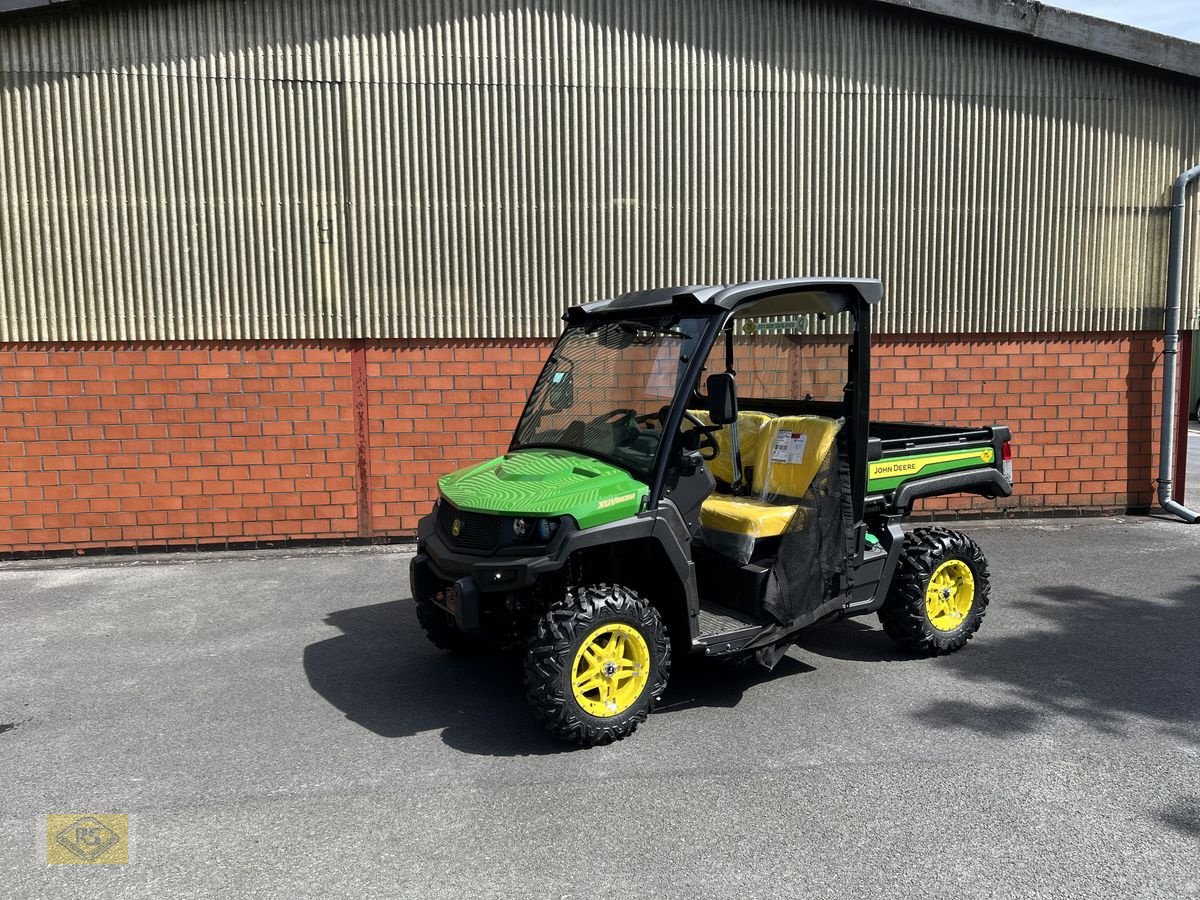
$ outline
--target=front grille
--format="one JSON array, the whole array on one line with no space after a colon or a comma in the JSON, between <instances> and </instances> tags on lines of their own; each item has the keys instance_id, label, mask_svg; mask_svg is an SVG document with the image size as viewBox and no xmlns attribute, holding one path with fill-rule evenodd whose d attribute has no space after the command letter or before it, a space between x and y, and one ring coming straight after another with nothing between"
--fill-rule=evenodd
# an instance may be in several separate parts
<instances>
[{"instance_id":1,"label":"front grille","mask_svg":"<svg viewBox=\"0 0 1200 900\"><path fill-rule=\"evenodd\" d=\"M500 539L502 518L498 516L459 510L444 499L439 504L437 524L439 532L451 545L461 549L482 552L489 552L496 549ZM458 535L454 534L454 524L457 520L459 524Z\"/></svg>"}]
</instances>

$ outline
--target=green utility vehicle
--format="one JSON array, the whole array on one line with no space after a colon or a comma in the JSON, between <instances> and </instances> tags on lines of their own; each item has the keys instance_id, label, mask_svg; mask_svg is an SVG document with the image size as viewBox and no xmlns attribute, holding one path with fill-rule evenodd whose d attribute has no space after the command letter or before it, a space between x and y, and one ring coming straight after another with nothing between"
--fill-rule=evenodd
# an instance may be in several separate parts
<instances>
[{"instance_id":1,"label":"green utility vehicle","mask_svg":"<svg viewBox=\"0 0 1200 900\"><path fill-rule=\"evenodd\" d=\"M1010 430L1002 426L956 428L869 420L871 308L883 297L878 280L787 279L728 286L652 290L573 307L564 316L566 327L532 390L506 455L442 477L434 510L421 521L411 578L419 621L434 644L452 651L483 643L523 647L526 691L534 712L554 735L585 745L611 742L631 734L666 689L672 657L689 652L774 666L804 627L839 618L877 612L888 635L920 655L960 649L979 627L990 595L987 562L976 543L964 534L928 526L906 534L898 524L921 498L966 492L994 498L1012 493Z\"/></svg>"}]
</instances>

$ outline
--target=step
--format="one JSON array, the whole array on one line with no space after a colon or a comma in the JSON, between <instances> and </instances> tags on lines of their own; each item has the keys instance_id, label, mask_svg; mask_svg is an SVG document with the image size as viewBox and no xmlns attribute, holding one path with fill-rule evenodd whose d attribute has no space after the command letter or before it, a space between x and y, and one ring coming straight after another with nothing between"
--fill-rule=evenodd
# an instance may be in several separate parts
<instances>
[{"instance_id":1,"label":"step","mask_svg":"<svg viewBox=\"0 0 1200 900\"><path fill-rule=\"evenodd\" d=\"M759 629L760 624L747 615L736 610L713 603L703 602L700 607L698 616L701 636L720 635L741 631L750 628Z\"/></svg>"},{"instance_id":2,"label":"step","mask_svg":"<svg viewBox=\"0 0 1200 900\"><path fill-rule=\"evenodd\" d=\"M706 602L701 605L698 618L701 633L693 642L694 646L709 656L719 656L737 653L757 638L761 636L764 628L770 626L756 621L747 614L714 603Z\"/></svg>"}]
</instances>

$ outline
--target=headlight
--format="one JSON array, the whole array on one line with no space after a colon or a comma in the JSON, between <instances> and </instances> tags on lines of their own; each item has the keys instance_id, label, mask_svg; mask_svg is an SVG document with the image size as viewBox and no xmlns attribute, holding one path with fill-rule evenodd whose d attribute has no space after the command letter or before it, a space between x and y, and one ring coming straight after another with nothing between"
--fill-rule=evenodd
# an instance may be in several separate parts
<instances>
[{"instance_id":1,"label":"headlight","mask_svg":"<svg viewBox=\"0 0 1200 900\"><path fill-rule=\"evenodd\" d=\"M511 525L514 539L518 542L529 542L546 543L550 541L557 532L560 522L559 518L533 518L519 517L512 520Z\"/></svg>"}]
</instances>

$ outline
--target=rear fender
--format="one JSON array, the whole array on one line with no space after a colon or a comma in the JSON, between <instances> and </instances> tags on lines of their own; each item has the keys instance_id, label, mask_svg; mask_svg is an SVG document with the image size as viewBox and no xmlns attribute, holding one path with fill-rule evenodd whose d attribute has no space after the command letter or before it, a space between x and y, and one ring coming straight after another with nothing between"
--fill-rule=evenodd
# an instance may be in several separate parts
<instances>
[{"instance_id":1,"label":"rear fender","mask_svg":"<svg viewBox=\"0 0 1200 900\"><path fill-rule=\"evenodd\" d=\"M891 506L896 513L907 514L916 500L927 497L958 493L973 493L992 499L1011 495L1014 487L997 468L978 468L917 479L903 484L895 492Z\"/></svg>"}]
</instances>

